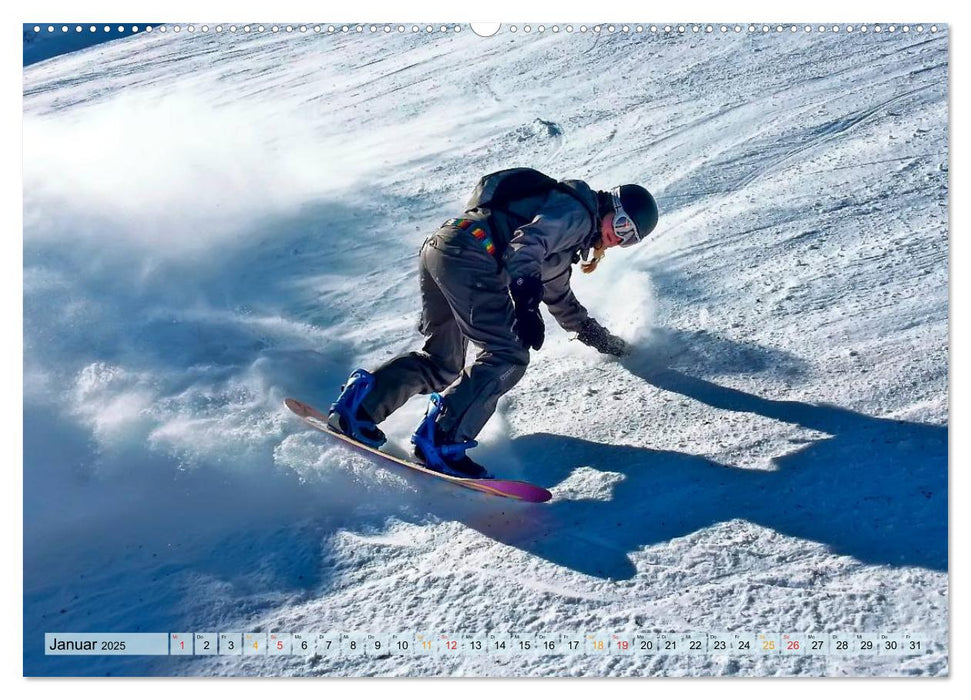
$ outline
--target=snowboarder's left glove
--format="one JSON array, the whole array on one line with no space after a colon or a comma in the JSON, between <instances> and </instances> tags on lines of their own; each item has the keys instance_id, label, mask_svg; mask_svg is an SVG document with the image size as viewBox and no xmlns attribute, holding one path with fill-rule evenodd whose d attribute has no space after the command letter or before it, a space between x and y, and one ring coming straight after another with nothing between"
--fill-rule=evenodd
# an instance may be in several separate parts
<instances>
[{"instance_id":1,"label":"snowboarder's left glove","mask_svg":"<svg viewBox=\"0 0 971 700\"><path fill-rule=\"evenodd\" d=\"M539 350L545 340L545 326L539 310L539 305L543 296L543 285L540 277L519 277L514 280L510 286L510 293L513 299L515 315L515 324L514 329L524 346Z\"/></svg>"},{"instance_id":2,"label":"snowboarder's left glove","mask_svg":"<svg viewBox=\"0 0 971 700\"><path fill-rule=\"evenodd\" d=\"M622 339L610 333L593 318L589 318L584 323L577 336L578 340L602 353L620 357L629 353L630 349L627 343Z\"/></svg>"}]
</instances>

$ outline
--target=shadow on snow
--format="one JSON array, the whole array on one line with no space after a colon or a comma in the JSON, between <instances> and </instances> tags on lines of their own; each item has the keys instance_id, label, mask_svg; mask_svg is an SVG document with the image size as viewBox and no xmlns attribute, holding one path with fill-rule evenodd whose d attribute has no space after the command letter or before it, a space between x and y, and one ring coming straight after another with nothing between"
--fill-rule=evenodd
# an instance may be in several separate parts
<instances>
[{"instance_id":1,"label":"shadow on snow","mask_svg":"<svg viewBox=\"0 0 971 700\"><path fill-rule=\"evenodd\" d=\"M750 413L830 434L774 461L776 470L738 469L707 458L679 452L609 444L544 433L528 435L514 440L511 448L527 467L526 478L546 485L558 483L580 465L623 474L609 500L560 500L523 514L525 522L512 525L493 523L481 528L485 534L559 564L593 576L626 579L637 574L628 554L638 549L689 534L718 522L743 519L788 535L828 545L836 554L850 555L866 563L947 570L947 427L877 418L835 406L767 399L670 369L641 370L628 367L652 385L722 410Z\"/></svg>"}]
</instances>

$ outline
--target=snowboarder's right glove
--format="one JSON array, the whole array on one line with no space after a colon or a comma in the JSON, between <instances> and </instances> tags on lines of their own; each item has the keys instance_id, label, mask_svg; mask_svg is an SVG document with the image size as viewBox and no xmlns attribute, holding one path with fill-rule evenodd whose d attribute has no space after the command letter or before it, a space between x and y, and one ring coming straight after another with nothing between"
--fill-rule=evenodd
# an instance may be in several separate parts
<instances>
[{"instance_id":1,"label":"snowboarder's right glove","mask_svg":"<svg viewBox=\"0 0 971 700\"><path fill-rule=\"evenodd\" d=\"M510 292L514 302L515 320L514 330L525 347L539 350L544 342L545 334L545 326L539 310L539 305L543 296L543 285L541 279L537 277L519 277L514 280L510 286Z\"/></svg>"},{"instance_id":2,"label":"snowboarder's right glove","mask_svg":"<svg viewBox=\"0 0 971 700\"><path fill-rule=\"evenodd\" d=\"M588 318L583 324L577 336L578 340L602 353L620 357L629 353L629 347L623 339L613 335L593 318Z\"/></svg>"}]
</instances>

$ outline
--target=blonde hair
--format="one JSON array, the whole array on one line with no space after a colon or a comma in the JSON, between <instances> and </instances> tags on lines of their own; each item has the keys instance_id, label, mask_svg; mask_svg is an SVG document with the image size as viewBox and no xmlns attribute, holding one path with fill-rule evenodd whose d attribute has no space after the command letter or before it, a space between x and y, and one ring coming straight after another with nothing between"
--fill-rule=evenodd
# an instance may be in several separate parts
<instances>
[{"instance_id":1,"label":"blonde hair","mask_svg":"<svg viewBox=\"0 0 971 700\"><path fill-rule=\"evenodd\" d=\"M591 260L587 261L581 263L581 268L583 273L591 273L595 271L599 263L606 256L606 251L602 239L593 247L593 254Z\"/></svg>"}]
</instances>

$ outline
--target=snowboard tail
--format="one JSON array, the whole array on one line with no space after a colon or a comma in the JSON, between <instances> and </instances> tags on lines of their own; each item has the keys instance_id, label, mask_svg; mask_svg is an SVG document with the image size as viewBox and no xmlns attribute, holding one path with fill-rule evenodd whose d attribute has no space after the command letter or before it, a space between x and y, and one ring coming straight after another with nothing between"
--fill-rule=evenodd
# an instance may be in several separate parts
<instances>
[{"instance_id":1,"label":"snowboard tail","mask_svg":"<svg viewBox=\"0 0 971 700\"><path fill-rule=\"evenodd\" d=\"M487 494L529 502L539 503L549 501L553 495L544 488L522 481L495 479L476 479L454 476L432 470L416 462L396 456L364 444L329 427L327 423L327 416L308 404L288 397L284 403L288 409L313 428L340 440L348 446L382 463L390 462L417 472L449 482L459 486Z\"/></svg>"}]
</instances>

